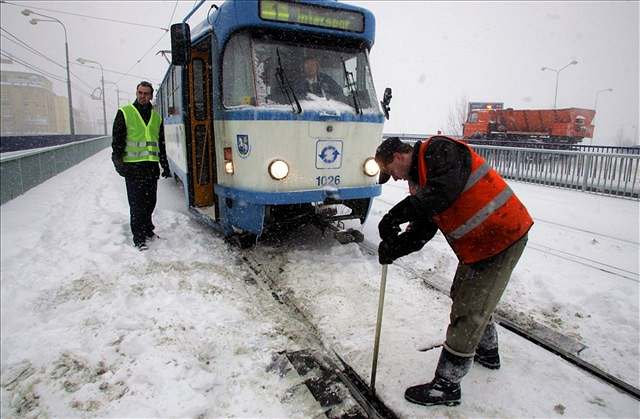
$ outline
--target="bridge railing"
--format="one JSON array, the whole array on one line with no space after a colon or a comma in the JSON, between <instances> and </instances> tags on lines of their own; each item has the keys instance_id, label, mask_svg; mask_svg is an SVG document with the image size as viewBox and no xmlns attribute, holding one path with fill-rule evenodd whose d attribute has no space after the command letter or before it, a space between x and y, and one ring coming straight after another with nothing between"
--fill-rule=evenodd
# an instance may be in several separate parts
<instances>
[{"instance_id":1,"label":"bridge railing","mask_svg":"<svg viewBox=\"0 0 640 419\"><path fill-rule=\"evenodd\" d=\"M107 147L111 144L111 136L100 136L61 145L43 148L9 152L0 154L0 204L3 204L50 178L82 161Z\"/></svg>"},{"instance_id":2,"label":"bridge railing","mask_svg":"<svg viewBox=\"0 0 640 419\"><path fill-rule=\"evenodd\" d=\"M603 153L506 147L478 145L472 144L473 149L484 157L487 162L506 178L597 193L638 199L640 195L640 155L636 154Z\"/></svg>"},{"instance_id":3,"label":"bridge railing","mask_svg":"<svg viewBox=\"0 0 640 419\"><path fill-rule=\"evenodd\" d=\"M640 149L636 147L582 146L578 147L574 146L567 150L543 148L506 146L502 145L468 144L475 150L505 178L596 193L639 199L640 195ZM397 136L407 143L411 143L431 137L431 135L411 134L386 134L382 137Z\"/></svg>"},{"instance_id":4,"label":"bridge railing","mask_svg":"<svg viewBox=\"0 0 640 419\"><path fill-rule=\"evenodd\" d=\"M449 137L467 142L469 144L526 148L557 150L566 150L590 152L605 153L634 154L640 154L640 147L636 146L625 146L595 145L578 143L577 144L545 142L523 141L493 140L471 139L463 139L455 136L447 135ZM401 133L397 134L391 133L384 133L383 138L395 136L408 143L413 143L419 140L425 140L437 134L411 134Z\"/></svg>"}]
</instances>

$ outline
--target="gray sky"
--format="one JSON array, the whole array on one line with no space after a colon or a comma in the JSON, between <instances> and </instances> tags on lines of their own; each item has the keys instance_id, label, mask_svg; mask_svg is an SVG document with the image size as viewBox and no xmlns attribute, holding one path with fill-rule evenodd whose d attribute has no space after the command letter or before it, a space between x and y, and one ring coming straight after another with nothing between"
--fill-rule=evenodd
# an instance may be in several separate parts
<instances>
[{"instance_id":1,"label":"gray sky","mask_svg":"<svg viewBox=\"0 0 640 419\"><path fill-rule=\"evenodd\" d=\"M499 101L512 108L552 108L556 73L540 69L544 66L558 69L575 59L579 63L560 72L557 106L593 108L597 90L612 88L613 92L600 92L597 109L595 143L614 144L619 130L638 145L639 49L639 9L637 1L608 2L495 2L348 1L370 9L376 15L376 42L371 53L373 74L379 97L386 86L393 89L391 119L385 124L385 132L432 133L439 129L447 130L447 116L460 98L465 96L472 101ZM136 22L142 25L168 27L176 1L83 2L79 1L9 1L20 6L1 4L1 23L3 28L59 63L64 64L64 35L59 24L41 22L34 26L19 12L24 8L57 17L68 29L71 62L81 57L101 62L105 69L131 73L159 82L167 69L167 62L155 53L160 49L170 49L169 35L158 29L103 21L53 12L57 11ZM85 92L73 91L74 104L88 108L97 117L101 117L101 102L91 100L87 95L99 82L99 71L73 64L71 68L87 85L72 77L72 82ZM64 69L31 54L7 39L7 32L2 32L1 49L65 79ZM116 82L131 100L139 78L105 72L105 80ZM114 87L107 85L107 123L112 121L116 102ZM179 22L195 2L191 0L178 2L172 22ZM208 1L189 22L193 26L204 18L212 2ZM54 81L55 92L66 96L66 83ZM4 70L25 71L24 67L15 64L3 65ZM162 40L140 62L136 63L162 36Z\"/></svg>"}]
</instances>

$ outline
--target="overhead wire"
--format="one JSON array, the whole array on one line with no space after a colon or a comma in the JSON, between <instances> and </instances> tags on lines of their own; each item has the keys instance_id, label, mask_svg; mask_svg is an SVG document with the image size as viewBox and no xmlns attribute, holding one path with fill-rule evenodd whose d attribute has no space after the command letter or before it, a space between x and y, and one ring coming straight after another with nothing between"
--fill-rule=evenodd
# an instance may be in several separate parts
<instances>
[{"instance_id":1,"label":"overhead wire","mask_svg":"<svg viewBox=\"0 0 640 419\"><path fill-rule=\"evenodd\" d=\"M45 54L32 47L25 42L21 39L10 32L3 28L0 29L4 32L11 36L13 39L4 36L4 38L12 42L34 54L39 56L66 70L66 66L59 63L49 57ZM91 86L77 75L70 71L70 74L77 80L87 87L91 89L94 88Z\"/></svg>"},{"instance_id":2,"label":"overhead wire","mask_svg":"<svg viewBox=\"0 0 640 419\"><path fill-rule=\"evenodd\" d=\"M111 69L103 68L104 73L112 73L116 74L123 75L126 77L134 78L139 79L145 79L152 82L157 83L157 81L146 76L131 74L130 72L129 74ZM84 64L82 64L73 62L70 64L74 65L86 67L95 69L99 69L100 68L92 65Z\"/></svg>"},{"instance_id":3,"label":"overhead wire","mask_svg":"<svg viewBox=\"0 0 640 419\"><path fill-rule=\"evenodd\" d=\"M39 10L75 16L91 19L107 21L116 23L132 25L137 26L163 30L165 33L170 30L167 28L139 23L101 17L80 14L76 13L60 11L61 10L50 9L32 6L28 6L12 3L7 1L3 1L2 4L6 4L19 7L29 7L30 9Z\"/></svg>"},{"instance_id":4,"label":"overhead wire","mask_svg":"<svg viewBox=\"0 0 640 419\"><path fill-rule=\"evenodd\" d=\"M116 82L117 84L124 76L129 74L131 70L136 67L159 42L163 39L167 32L165 32L147 51L143 54L141 58L136 61L127 71L125 75L121 76ZM174 6L171 16L169 20L169 25L170 25L172 21L176 11L178 3L179 0L176 0Z\"/></svg>"},{"instance_id":5,"label":"overhead wire","mask_svg":"<svg viewBox=\"0 0 640 419\"><path fill-rule=\"evenodd\" d=\"M118 23L129 24L154 28L161 29L165 31L161 37L124 73L113 70L104 69L105 72L111 72L122 76L115 82L118 83L125 77L144 78L148 79L147 77L134 75L130 73L153 49L164 37L169 29L156 26L128 22L105 18L100 18L93 16L83 15L75 13L63 12L58 10L27 6L36 10L40 10L83 17L115 22ZM28 49L33 53L41 56L46 59L63 68L62 65L47 57L40 52L29 46L17 37L9 32L3 29L6 32L24 44L24 47ZM169 21L170 26L176 11L179 0L176 0ZM93 88L76 75L70 72L74 77L83 83L86 87ZM3 0L2 4L6 4L14 6L25 7L24 5L20 5Z\"/></svg>"},{"instance_id":6,"label":"overhead wire","mask_svg":"<svg viewBox=\"0 0 640 419\"><path fill-rule=\"evenodd\" d=\"M62 79L61 76L56 75L40 68L8 52L4 51L0 51L1 55L13 61L37 72L42 75L49 77L57 81L66 82L66 80Z\"/></svg>"},{"instance_id":7,"label":"overhead wire","mask_svg":"<svg viewBox=\"0 0 640 419\"><path fill-rule=\"evenodd\" d=\"M13 61L39 74L60 82L66 83L66 79L64 79L60 76L53 74L22 58L5 51L0 51L0 54ZM85 95L91 97L92 95L75 85L72 85L72 89Z\"/></svg>"}]
</instances>

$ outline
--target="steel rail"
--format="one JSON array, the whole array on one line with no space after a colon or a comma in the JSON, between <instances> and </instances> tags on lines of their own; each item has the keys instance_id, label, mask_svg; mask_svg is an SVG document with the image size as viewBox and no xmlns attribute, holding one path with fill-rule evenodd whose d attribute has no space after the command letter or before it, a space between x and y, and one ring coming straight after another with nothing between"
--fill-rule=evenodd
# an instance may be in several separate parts
<instances>
[{"instance_id":1,"label":"steel rail","mask_svg":"<svg viewBox=\"0 0 640 419\"><path fill-rule=\"evenodd\" d=\"M560 334L545 337L540 333L535 333L536 330L548 332L550 330L541 325L535 325L538 327L526 327L515 320L506 310L498 308L494 315L495 321L502 326L546 350L559 356L570 363L598 378L622 392L640 401L640 389L610 374L591 363L577 356L587 346L571 344L572 339ZM445 295L450 296L447 288L430 280L419 274L402 262L395 261L394 265L423 280L424 284L430 288ZM366 240L358 244L361 248L371 254L377 255L374 245ZM423 351L433 348L437 346L421 349ZM573 346L574 350L566 349Z\"/></svg>"}]
</instances>

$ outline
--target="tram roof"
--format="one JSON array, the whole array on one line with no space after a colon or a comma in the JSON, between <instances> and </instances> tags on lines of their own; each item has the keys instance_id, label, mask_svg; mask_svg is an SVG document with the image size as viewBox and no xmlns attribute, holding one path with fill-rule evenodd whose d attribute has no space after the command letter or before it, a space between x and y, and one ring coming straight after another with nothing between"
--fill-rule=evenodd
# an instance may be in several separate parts
<instances>
[{"instance_id":1,"label":"tram roof","mask_svg":"<svg viewBox=\"0 0 640 419\"><path fill-rule=\"evenodd\" d=\"M286 2L295 5L300 4L324 7L336 10L353 11L361 13L364 18L364 30L359 32L307 25L297 23L266 20L262 19L259 15L260 2L265 0L227 0L204 20L192 29L191 33L192 43L209 32L214 31L218 39L219 45L224 45L230 36L235 32L244 28L258 27L285 30L295 30L312 34L322 34L345 37L362 41L369 50L374 45L375 31L375 17L369 10L356 6L339 2L335 0L299 0L295 2Z\"/></svg>"}]
</instances>

